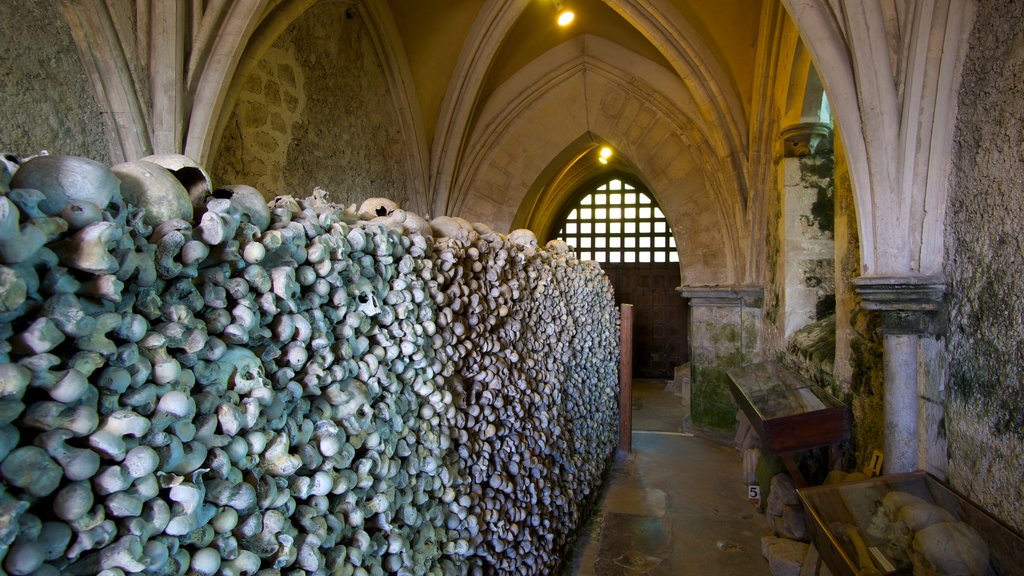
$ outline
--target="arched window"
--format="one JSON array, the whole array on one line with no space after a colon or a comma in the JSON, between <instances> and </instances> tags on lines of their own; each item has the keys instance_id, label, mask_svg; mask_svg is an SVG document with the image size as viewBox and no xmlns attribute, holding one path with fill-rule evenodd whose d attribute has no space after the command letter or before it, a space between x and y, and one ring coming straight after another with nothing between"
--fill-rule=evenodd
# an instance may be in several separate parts
<instances>
[{"instance_id":1,"label":"arched window","mask_svg":"<svg viewBox=\"0 0 1024 576\"><path fill-rule=\"evenodd\" d=\"M651 195L641 186L618 177L602 180L593 188L581 191L578 202L566 214L556 237L564 241L573 248L580 259L614 263L662 263L679 261L674 238L666 217Z\"/></svg>"}]
</instances>

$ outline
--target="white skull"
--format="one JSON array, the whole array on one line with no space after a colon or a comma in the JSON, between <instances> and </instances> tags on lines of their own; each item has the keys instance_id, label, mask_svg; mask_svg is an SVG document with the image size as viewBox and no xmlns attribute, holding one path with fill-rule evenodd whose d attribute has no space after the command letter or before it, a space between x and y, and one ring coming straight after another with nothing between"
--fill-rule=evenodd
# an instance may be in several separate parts
<instances>
[{"instance_id":1,"label":"white skull","mask_svg":"<svg viewBox=\"0 0 1024 576\"><path fill-rule=\"evenodd\" d=\"M562 240L558 239L553 239L546 244L545 249L549 252L556 254L570 254L572 251L568 244Z\"/></svg>"},{"instance_id":2,"label":"white skull","mask_svg":"<svg viewBox=\"0 0 1024 576\"><path fill-rule=\"evenodd\" d=\"M439 216L430 221L430 225L435 238L449 238L463 242L468 242L477 234L471 223L464 219L459 217Z\"/></svg>"},{"instance_id":3,"label":"white skull","mask_svg":"<svg viewBox=\"0 0 1024 576\"><path fill-rule=\"evenodd\" d=\"M368 317L372 317L376 315L380 312L380 307L376 296L371 290L363 290L358 294L357 299L359 303L358 310Z\"/></svg>"},{"instance_id":4,"label":"white skull","mask_svg":"<svg viewBox=\"0 0 1024 576\"><path fill-rule=\"evenodd\" d=\"M533 255L536 251L538 246L538 241L534 232L528 229L517 229L508 234L508 239L511 244L519 246L529 255Z\"/></svg>"},{"instance_id":5,"label":"white skull","mask_svg":"<svg viewBox=\"0 0 1024 576\"><path fill-rule=\"evenodd\" d=\"M361 219L372 219L381 216L387 216L401 207L395 202L385 198L368 198L359 206L358 213Z\"/></svg>"}]
</instances>

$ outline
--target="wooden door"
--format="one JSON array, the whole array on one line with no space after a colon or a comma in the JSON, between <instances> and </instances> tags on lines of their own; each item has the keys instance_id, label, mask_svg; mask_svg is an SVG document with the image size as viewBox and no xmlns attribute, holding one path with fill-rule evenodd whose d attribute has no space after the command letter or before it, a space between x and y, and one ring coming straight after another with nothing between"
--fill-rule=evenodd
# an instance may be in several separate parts
<instances>
[{"instance_id":1,"label":"wooden door","mask_svg":"<svg viewBox=\"0 0 1024 576\"><path fill-rule=\"evenodd\" d=\"M601 263L615 291L616 304L627 303L634 306L634 329L633 373L636 377L673 379L675 367L688 361L688 302L674 290L680 285L679 263L651 264Z\"/></svg>"}]
</instances>

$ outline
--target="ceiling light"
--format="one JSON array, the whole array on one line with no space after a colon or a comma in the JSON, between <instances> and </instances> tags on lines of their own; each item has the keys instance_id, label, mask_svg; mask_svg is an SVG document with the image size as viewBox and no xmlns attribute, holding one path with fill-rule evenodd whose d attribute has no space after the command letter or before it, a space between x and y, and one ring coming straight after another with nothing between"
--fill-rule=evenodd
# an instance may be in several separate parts
<instances>
[{"instance_id":1,"label":"ceiling light","mask_svg":"<svg viewBox=\"0 0 1024 576\"><path fill-rule=\"evenodd\" d=\"M613 150L608 146L604 146L599 150L599 155L600 159L606 163L608 159L612 156Z\"/></svg>"},{"instance_id":2,"label":"ceiling light","mask_svg":"<svg viewBox=\"0 0 1024 576\"><path fill-rule=\"evenodd\" d=\"M563 7L562 2L558 0L555 0L555 7L557 11L557 21L558 25L564 27L569 25L574 20L575 16L572 10Z\"/></svg>"}]
</instances>

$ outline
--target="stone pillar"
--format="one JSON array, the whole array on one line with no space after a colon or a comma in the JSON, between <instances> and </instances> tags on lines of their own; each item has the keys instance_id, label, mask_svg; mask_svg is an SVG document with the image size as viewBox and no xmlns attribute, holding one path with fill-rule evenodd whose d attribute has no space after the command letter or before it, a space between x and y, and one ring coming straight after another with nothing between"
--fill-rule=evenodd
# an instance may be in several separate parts
<instances>
[{"instance_id":1,"label":"stone pillar","mask_svg":"<svg viewBox=\"0 0 1024 576\"><path fill-rule=\"evenodd\" d=\"M938 336L942 331L940 313L946 284L941 278L933 276L900 276L896 277L862 277L852 280L863 308L882 311L883 356L885 380L884 385L884 472L889 473L906 472L923 468L944 476L945 464L944 450L936 450L935 445L945 445L945 436L942 426L944 372L936 353Z\"/></svg>"},{"instance_id":2,"label":"stone pillar","mask_svg":"<svg viewBox=\"0 0 1024 576\"><path fill-rule=\"evenodd\" d=\"M689 340L691 372L691 416L695 424L729 431L735 427L736 405L729 389L726 370L752 362L759 350L758 335L762 312L763 291L761 287L683 287L677 289L682 297L689 299L690 312Z\"/></svg>"},{"instance_id":3,"label":"stone pillar","mask_svg":"<svg viewBox=\"0 0 1024 576\"><path fill-rule=\"evenodd\" d=\"M781 162L782 190L781 254L783 286L780 320L783 342L803 327L833 314L835 309L834 182L834 164L832 153L831 127L819 122L808 122L789 126L782 130L784 157Z\"/></svg>"}]
</instances>

